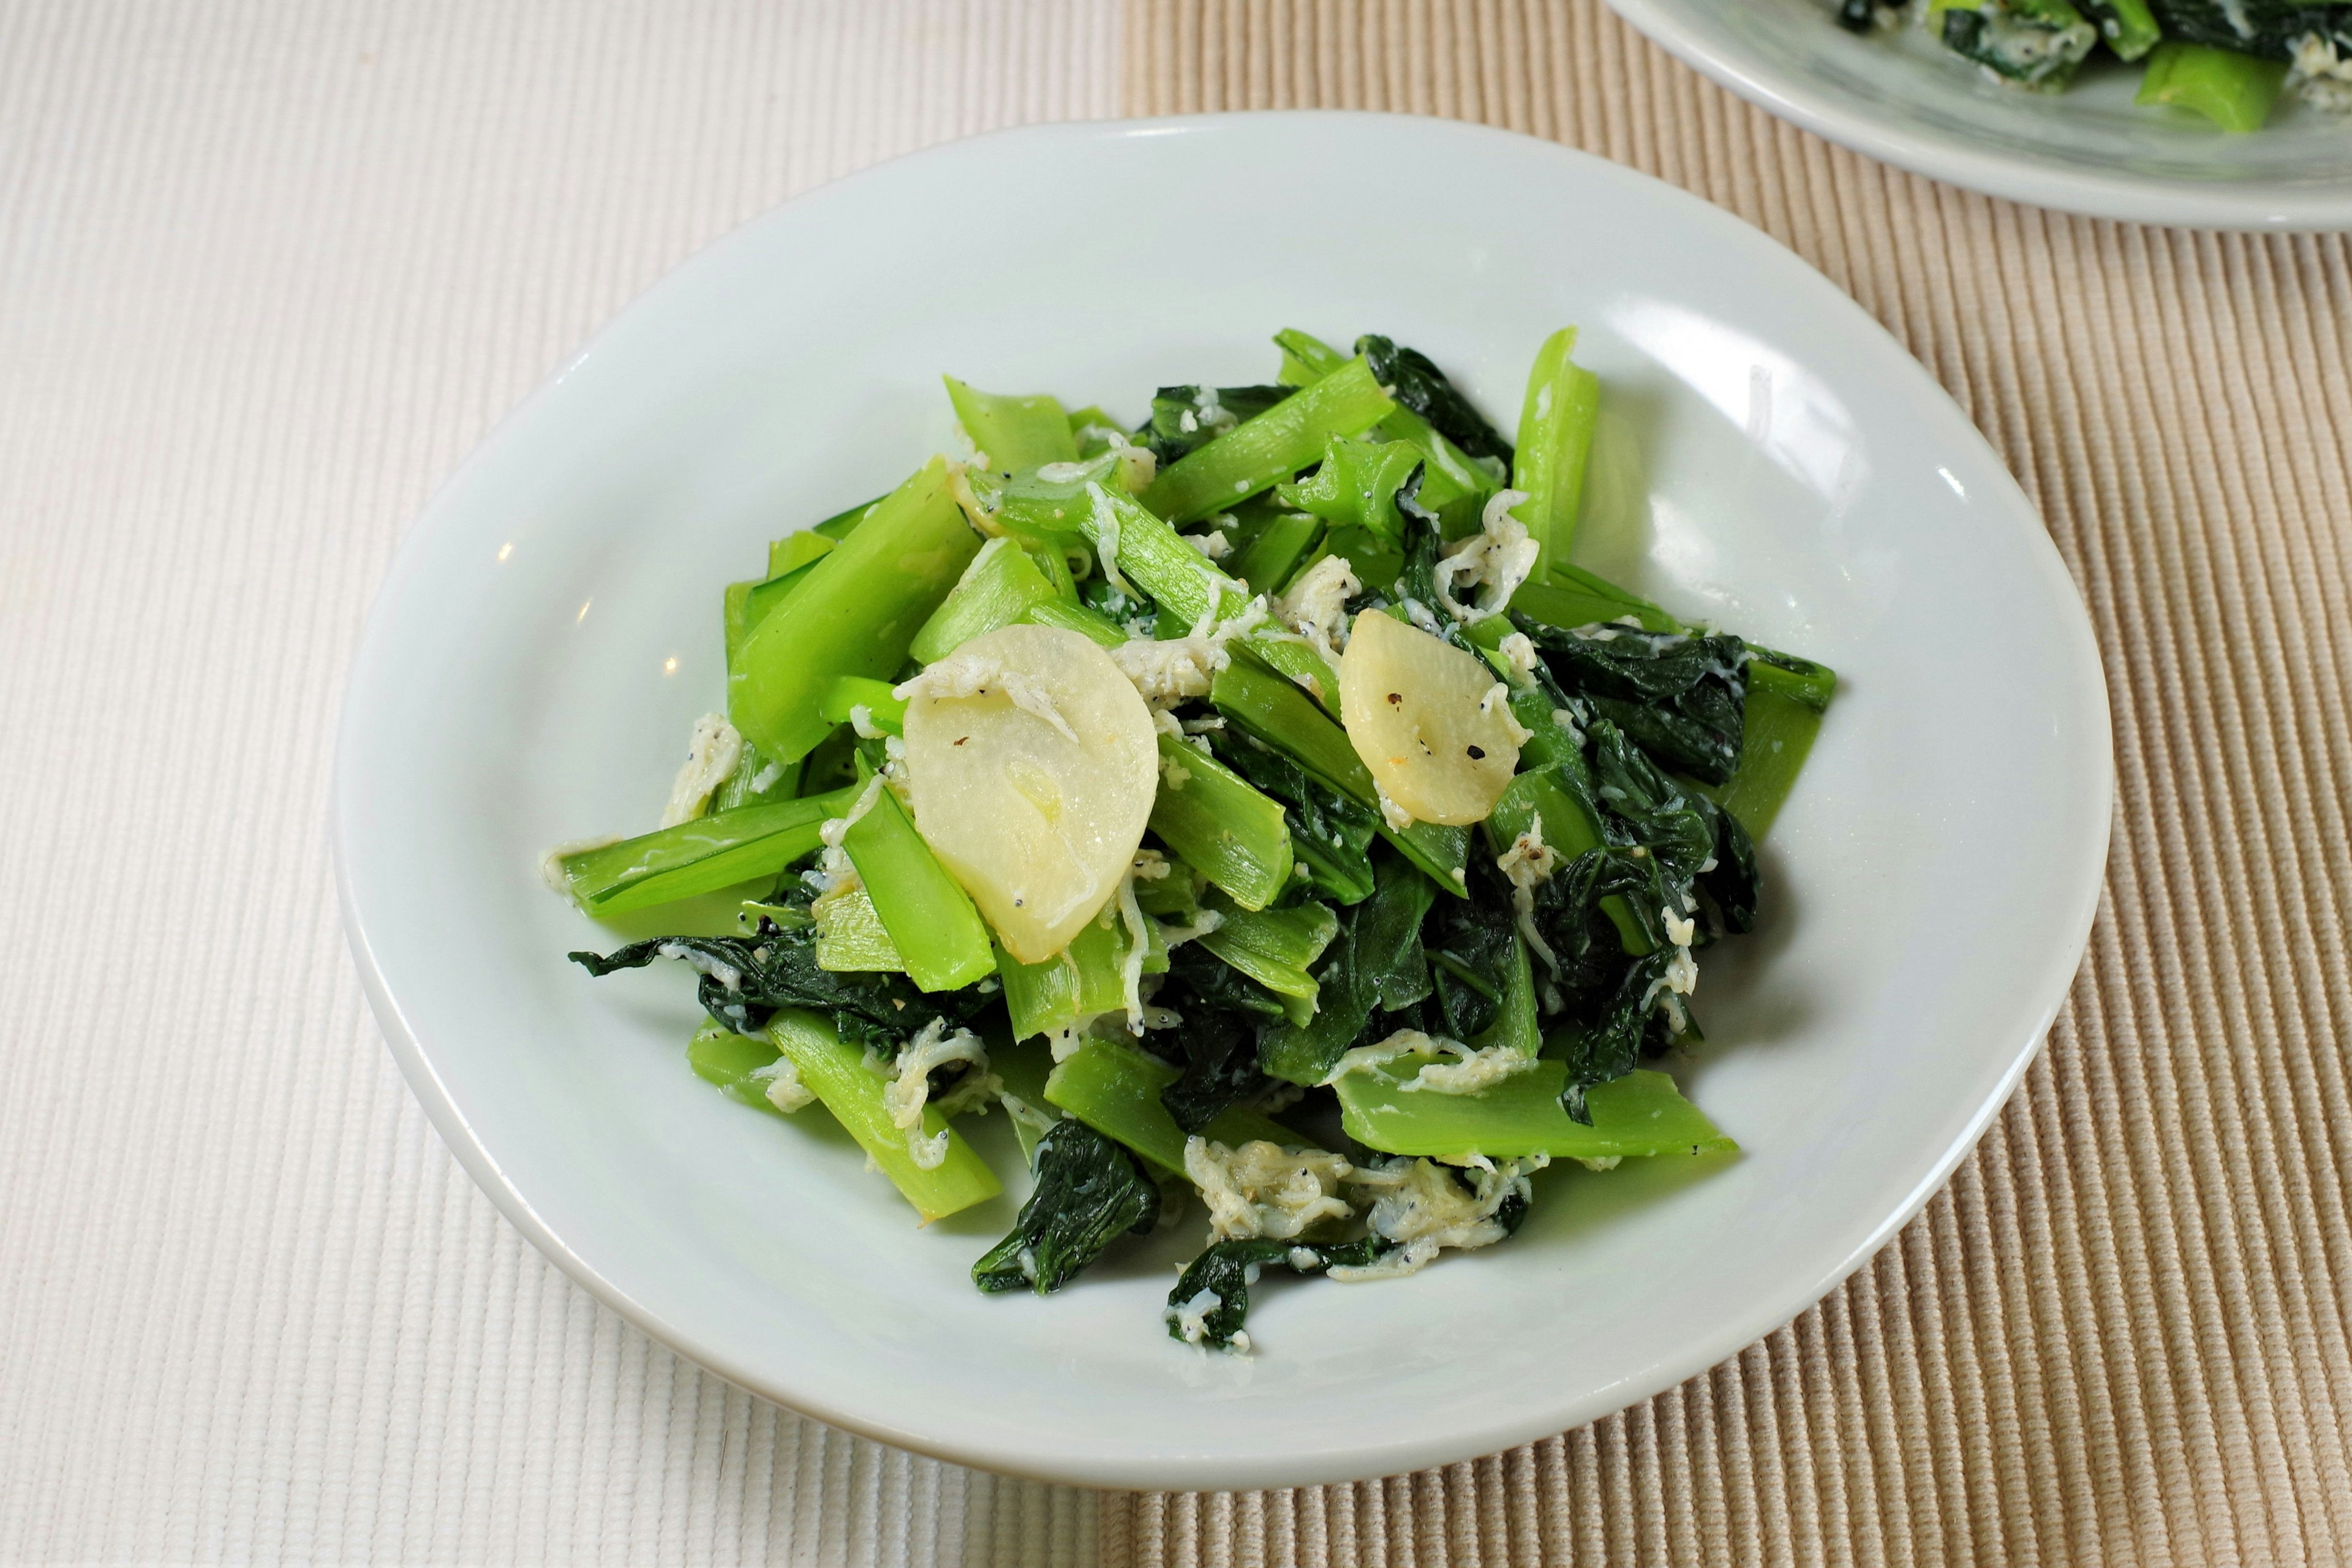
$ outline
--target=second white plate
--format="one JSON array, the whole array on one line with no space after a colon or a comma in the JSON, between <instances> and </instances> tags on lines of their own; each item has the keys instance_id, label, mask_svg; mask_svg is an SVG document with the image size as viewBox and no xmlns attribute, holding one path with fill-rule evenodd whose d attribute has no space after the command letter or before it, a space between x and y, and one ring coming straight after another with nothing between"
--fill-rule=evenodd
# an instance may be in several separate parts
<instances>
[{"instance_id":1,"label":"second white plate","mask_svg":"<svg viewBox=\"0 0 2352 1568\"><path fill-rule=\"evenodd\" d=\"M2011 200L2142 224L2244 229L2330 230L2352 227L2352 122L2282 100L2273 123L2255 134L2229 135L2188 111L2134 105L2138 69L2095 60L2070 91L2045 95L1993 83L1917 29L1856 37L1834 25L1827 0L1608 0L1617 13L1678 58L1763 109L1874 159Z\"/></svg>"}]
</instances>

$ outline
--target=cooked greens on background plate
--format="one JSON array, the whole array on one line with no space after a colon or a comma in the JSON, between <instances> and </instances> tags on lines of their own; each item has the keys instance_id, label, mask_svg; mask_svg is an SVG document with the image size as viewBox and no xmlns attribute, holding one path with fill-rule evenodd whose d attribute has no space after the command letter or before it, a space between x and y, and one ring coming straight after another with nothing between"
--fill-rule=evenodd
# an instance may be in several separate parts
<instances>
[{"instance_id":1,"label":"cooked greens on background plate","mask_svg":"<svg viewBox=\"0 0 2352 1568\"><path fill-rule=\"evenodd\" d=\"M1009 1233L971 1265L979 1289L1057 1291L1128 1236L1175 1222L1197 1195L1209 1233L1168 1300L1168 1331L1190 1342L1246 1352L1249 1285L1269 1267L1355 1282L1395 1278L1514 1234L1549 1163L1683 1158L1735 1148L1663 1068L1701 1037L1693 1003L1702 950L1755 928L1765 902L1755 848L1794 784L1836 685L1827 668L1675 616L1569 562L1601 387L1574 359L1572 328L1540 345L1510 441L1425 356L1375 335L1346 353L1286 331L1273 384L1160 387L1143 423L946 382L969 456L932 458L890 492L772 543L763 575L726 589L727 712L698 721L660 827L634 838L551 852L550 881L593 917L736 890L735 927L570 955L593 975L671 960L694 971L706 1021L686 1047L692 1070L748 1108L836 1120L926 1222L997 1196L1001 1180L956 1125L995 1106L1012 1122L1034 1184Z\"/></svg>"},{"instance_id":2,"label":"cooked greens on background plate","mask_svg":"<svg viewBox=\"0 0 2352 1568\"><path fill-rule=\"evenodd\" d=\"M2338 0L1837 0L1837 20L1856 33L1922 26L1948 49L2000 82L2034 89L2063 90L2095 49L2145 67L2137 102L2174 106L2196 111L2228 132L2254 132L2265 123L2284 89L2318 109L2338 114L2352 112L2352 4Z\"/></svg>"}]
</instances>

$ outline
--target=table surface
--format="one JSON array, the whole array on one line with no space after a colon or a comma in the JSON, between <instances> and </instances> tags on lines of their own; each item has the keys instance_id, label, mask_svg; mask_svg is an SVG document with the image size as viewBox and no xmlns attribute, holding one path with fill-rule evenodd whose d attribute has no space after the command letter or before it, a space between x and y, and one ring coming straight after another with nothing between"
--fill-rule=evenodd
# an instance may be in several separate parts
<instances>
[{"instance_id":1,"label":"table surface","mask_svg":"<svg viewBox=\"0 0 2352 1568\"><path fill-rule=\"evenodd\" d=\"M0 1562L1609 1563L2338 1563L2352 1557L2352 1118L2342 1036L2352 998L2342 919L2352 874L2343 779L2352 760L2352 250L2343 237L2230 237L2131 227L2015 207L1898 173L1775 123L1671 62L1589 0L707 0L7 3L0 16ZM598 324L696 247L801 189L904 150L1023 121L1308 104L1475 118L1580 145L1696 190L1787 242L1880 318L1953 392L2036 500L2089 605L2109 671L2119 770L2116 847L2089 958L2045 1054L1975 1156L1895 1245L1821 1306L1702 1378L1589 1428L1445 1471L1287 1494L1098 1497L963 1471L848 1438L726 1389L603 1312L509 1230L434 1138L368 1020L338 929L323 822L341 671L402 530L445 473Z\"/></svg>"}]
</instances>

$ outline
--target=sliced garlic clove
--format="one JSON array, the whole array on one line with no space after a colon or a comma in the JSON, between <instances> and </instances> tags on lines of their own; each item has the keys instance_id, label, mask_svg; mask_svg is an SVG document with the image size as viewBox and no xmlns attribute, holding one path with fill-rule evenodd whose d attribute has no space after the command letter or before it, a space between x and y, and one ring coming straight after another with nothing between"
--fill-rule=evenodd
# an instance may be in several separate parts
<instances>
[{"instance_id":1,"label":"sliced garlic clove","mask_svg":"<svg viewBox=\"0 0 2352 1568\"><path fill-rule=\"evenodd\" d=\"M1379 611L1360 612L1339 665L1342 718L1351 743L1389 800L1421 822L1471 825L1486 818L1514 774L1523 732L1506 705L1504 691L1493 672L1478 658Z\"/></svg>"},{"instance_id":2,"label":"sliced garlic clove","mask_svg":"<svg viewBox=\"0 0 2352 1568\"><path fill-rule=\"evenodd\" d=\"M1114 894L1135 855L1154 800L1158 777L1154 723L1137 689L1106 652L1085 636L1055 628L1014 624L971 639L908 684L903 739L910 803L919 833L975 902L1011 955L1027 964L1058 953Z\"/></svg>"}]
</instances>

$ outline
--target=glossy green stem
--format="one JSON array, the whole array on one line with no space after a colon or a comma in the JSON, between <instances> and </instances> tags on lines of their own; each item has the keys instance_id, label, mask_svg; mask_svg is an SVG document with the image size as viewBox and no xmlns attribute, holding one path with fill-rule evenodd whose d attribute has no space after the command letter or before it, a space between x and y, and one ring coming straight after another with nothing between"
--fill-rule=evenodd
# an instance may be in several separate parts
<instances>
[{"instance_id":1,"label":"glossy green stem","mask_svg":"<svg viewBox=\"0 0 2352 1568\"><path fill-rule=\"evenodd\" d=\"M1360 357L1192 451L1157 477L1140 497L1146 507L1174 523L1187 522L1226 509L1315 463L1330 436L1355 436L1375 425L1397 406L1377 384L1366 361Z\"/></svg>"},{"instance_id":2,"label":"glossy green stem","mask_svg":"<svg viewBox=\"0 0 2352 1568\"><path fill-rule=\"evenodd\" d=\"M886 786L877 792L871 806L844 833L840 846L855 866L879 918L917 985L927 991L956 990L989 976L995 967L989 933L970 896L931 853L895 794Z\"/></svg>"},{"instance_id":3,"label":"glossy green stem","mask_svg":"<svg viewBox=\"0 0 2352 1568\"><path fill-rule=\"evenodd\" d=\"M1079 456L1068 417L1055 398L1047 395L1025 395L982 394L953 377L942 377L958 419L975 448L986 457L988 468L1008 474L1050 463L1076 461Z\"/></svg>"},{"instance_id":4,"label":"glossy green stem","mask_svg":"<svg viewBox=\"0 0 2352 1568\"><path fill-rule=\"evenodd\" d=\"M848 537L812 566L783 603L748 635L730 679L730 711L737 729L779 762L798 761L835 727L820 711L820 700L837 678L847 675L887 679L899 669L915 633L949 592L982 543L950 494L944 461L936 458L872 509Z\"/></svg>"},{"instance_id":5,"label":"glossy green stem","mask_svg":"<svg viewBox=\"0 0 2352 1568\"><path fill-rule=\"evenodd\" d=\"M1593 1120L1590 1127L1571 1121L1559 1103L1567 1075L1564 1064L1548 1059L1473 1095L1447 1095L1403 1087L1415 1064L1400 1061L1397 1082L1370 1071L1349 1073L1336 1086L1347 1134L1368 1147L1391 1153L1461 1162L1477 1155L1498 1160L1542 1154L1557 1159L1602 1160L1655 1155L1730 1152L1738 1147L1661 1072L1639 1070L1587 1089L1586 1101Z\"/></svg>"},{"instance_id":6,"label":"glossy green stem","mask_svg":"<svg viewBox=\"0 0 2352 1568\"><path fill-rule=\"evenodd\" d=\"M866 1068L862 1049L844 1042L827 1020L803 1009L783 1009L773 1015L765 1032L781 1054L791 1060L803 1085L825 1106L927 1223L999 1195L1003 1187L992 1170L932 1105L925 1108L922 1128L926 1136L949 1133L948 1153L940 1166L927 1171L914 1164L904 1132L892 1123L881 1096L887 1079Z\"/></svg>"},{"instance_id":7,"label":"glossy green stem","mask_svg":"<svg viewBox=\"0 0 2352 1568\"><path fill-rule=\"evenodd\" d=\"M1312 901L1284 908L1248 911L1223 900L1211 900L1223 918L1216 929L1197 939L1202 947L1278 997L1292 1026L1305 1026L1315 1015L1320 985L1309 971L1337 933L1337 919L1327 906Z\"/></svg>"},{"instance_id":8,"label":"glossy green stem","mask_svg":"<svg viewBox=\"0 0 2352 1568\"><path fill-rule=\"evenodd\" d=\"M1045 1091L1048 1101L1170 1173L1182 1174L1186 1136L1161 1101L1161 1092L1180 1078L1179 1069L1136 1047L1113 1040L1090 1039L1052 1070ZM1255 1140L1294 1147L1310 1145L1312 1142L1247 1106L1229 1107L1201 1131L1201 1136L1234 1148Z\"/></svg>"},{"instance_id":9,"label":"glossy green stem","mask_svg":"<svg viewBox=\"0 0 2352 1568\"><path fill-rule=\"evenodd\" d=\"M1169 616L1189 626L1213 613L1219 621L1239 614L1250 599L1246 585L1218 569L1162 519L1132 498L1098 485L1087 489L1088 510L1081 524L1086 538L1100 557L1115 562L1118 574L1151 597Z\"/></svg>"},{"instance_id":10,"label":"glossy green stem","mask_svg":"<svg viewBox=\"0 0 2352 1568\"><path fill-rule=\"evenodd\" d=\"M2286 64L2226 49L2177 41L2158 43L2150 53L2136 103L2173 105L2200 113L2227 132L2242 133L2260 130L2268 119L2286 76Z\"/></svg>"},{"instance_id":11,"label":"glossy green stem","mask_svg":"<svg viewBox=\"0 0 2352 1568\"><path fill-rule=\"evenodd\" d=\"M1236 658L1214 678L1210 699L1223 715L1259 741L1286 754L1324 784L1372 810L1379 810L1373 779L1343 731L1297 684L1245 657ZM1416 822L1401 831L1381 823L1380 833L1448 892L1465 897L1469 829Z\"/></svg>"},{"instance_id":12,"label":"glossy green stem","mask_svg":"<svg viewBox=\"0 0 2352 1568\"><path fill-rule=\"evenodd\" d=\"M1161 779L1148 825L1169 847L1245 910L1262 910L1286 889L1293 877L1293 846L1282 806L1201 750L1163 733L1158 739Z\"/></svg>"},{"instance_id":13,"label":"glossy green stem","mask_svg":"<svg viewBox=\"0 0 2352 1568\"><path fill-rule=\"evenodd\" d=\"M906 973L906 963L864 887L856 887L829 896L814 906L817 938L814 955L820 967L833 972Z\"/></svg>"},{"instance_id":14,"label":"glossy green stem","mask_svg":"<svg viewBox=\"0 0 2352 1568\"><path fill-rule=\"evenodd\" d=\"M1600 386L1596 376L1572 363L1577 330L1570 326L1555 333L1540 347L1528 379L1517 434L1512 486L1529 497L1513 510L1539 547L1535 577L1539 581L1552 563L1568 560L1581 505L1585 476L1598 416Z\"/></svg>"},{"instance_id":15,"label":"glossy green stem","mask_svg":"<svg viewBox=\"0 0 2352 1568\"><path fill-rule=\"evenodd\" d=\"M692 897L774 875L819 847L822 822L847 808L853 796L845 790L828 795L715 814L608 846L564 857L560 864L568 892L583 909L593 915L608 915Z\"/></svg>"},{"instance_id":16,"label":"glossy green stem","mask_svg":"<svg viewBox=\"0 0 2352 1568\"><path fill-rule=\"evenodd\" d=\"M1022 618L1034 606L1060 599L1054 585L1020 545L1006 536L985 542L952 590L913 637L908 655L919 663L929 664L943 658L964 642Z\"/></svg>"}]
</instances>

